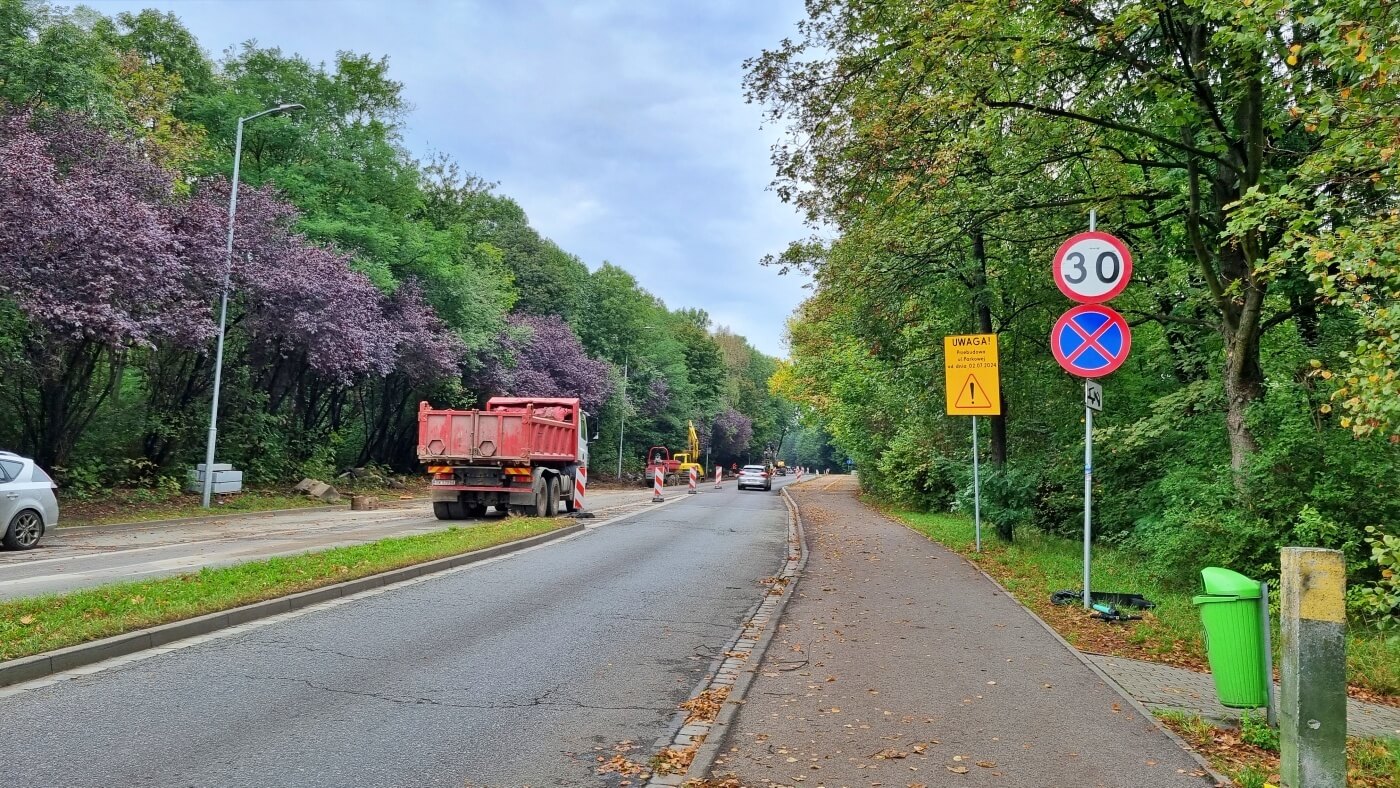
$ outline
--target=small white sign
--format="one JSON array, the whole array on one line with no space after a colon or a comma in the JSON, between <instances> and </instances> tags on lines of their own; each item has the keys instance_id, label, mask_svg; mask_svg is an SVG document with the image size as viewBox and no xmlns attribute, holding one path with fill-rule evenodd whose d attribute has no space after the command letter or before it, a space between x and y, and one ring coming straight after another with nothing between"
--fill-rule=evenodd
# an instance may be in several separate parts
<instances>
[{"instance_id":1,"label":"small white sign","mask_svg":"<svg viewBox=\"0 0 1400 788\"><path fill-rule=\"evenodd\" d=\"M1091 380L1085 380L1084 397L1084 403L1086 407L1096 412L1101 412L1103 405L1103 392L1102 385Z\"/></svg>"}]
</instances>

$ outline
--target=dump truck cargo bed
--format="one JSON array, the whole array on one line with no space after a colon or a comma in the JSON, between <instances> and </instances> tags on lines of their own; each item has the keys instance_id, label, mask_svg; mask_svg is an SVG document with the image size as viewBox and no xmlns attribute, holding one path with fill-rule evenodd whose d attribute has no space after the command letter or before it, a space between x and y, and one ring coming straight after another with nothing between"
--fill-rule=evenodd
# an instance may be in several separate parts
<instances>
[{"instance_id":1,"label":"dump truck cargo bed","mask_svg":"<svg viewBox=\"0 0 1400 788\"><path fill-rule=\"evenodd\" d=\"M518 398L498 397L488 400L485 408L478 410L435 410L426 402L420 403L417 453L421 462L432 465L541 463L566 464L578 462L580 405L577 398Z\"/></svg>"}]
</instances>

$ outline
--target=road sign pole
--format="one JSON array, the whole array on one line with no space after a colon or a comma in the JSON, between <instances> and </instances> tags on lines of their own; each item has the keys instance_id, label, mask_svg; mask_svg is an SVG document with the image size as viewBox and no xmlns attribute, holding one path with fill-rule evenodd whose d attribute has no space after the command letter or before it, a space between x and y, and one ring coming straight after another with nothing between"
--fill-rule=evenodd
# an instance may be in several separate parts
<instances>
[{"instance_id":1,"label":"road sign pole","mask_svg":"<svg viewBox=\"0 0 1400 788\"><path fill-rule=\"evenodd\" d=\"M1091 607L1090 585L1091 569L1091 548L1092 528L1091 523L1092 501L1092 439L1093 411L1086 403L1085 410L1085 426L1084 495L1083 572L1083 605L1086 610ZM1086 390L1089 383L1086 379Z\"/></svg>"},{"instance_id":2,"label":"road sign pole","mask_svg":"<svg viewBox=\"0 0 1400 788\"><path fill-rule=\"evenodd\" d=\"M975 551L980 553L981 538L980 533L980 482L979 463L977 417L973 415L972 422L973 450L972 448L974 480L974 509L975 531Z\"/></svg>"}]
</instances>

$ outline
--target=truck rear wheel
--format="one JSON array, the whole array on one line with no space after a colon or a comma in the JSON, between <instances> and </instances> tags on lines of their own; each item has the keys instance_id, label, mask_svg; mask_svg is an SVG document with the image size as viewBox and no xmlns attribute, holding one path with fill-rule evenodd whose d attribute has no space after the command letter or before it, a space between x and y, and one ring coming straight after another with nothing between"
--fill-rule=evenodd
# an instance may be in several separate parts
<instances>
[{"instance_id":1,"label":"truck rear wheel","mask_svg":"<svg viewBox=\"0 0 1400 788\"><path fill-rule=\"evenodd\" d=\"M447 502L433 502L433 511L437 520L448 520L453 519L451 509L451 504Z\"/></svg>"},{"instance_id":2,"label":"truck rear wheel","mask_svg":"<svg viewBox=\"0 0 1400 788\"><path fill-rule=\"evenodd\" d=\"M547 485L547 493L546 516L551 517L557 516L559 512L560 480L553 477L546 479Z\"/></svg>"},{"instance_id":3,"label":"truck rear wheel","mask_svg":"<svg viewBox=\"0 0 1400 788\"><path fill-rule=\"evenodd\" d=\"M538 517L543 517L547 516L548 506L548 497L550 485L548 479L542 478L535 490L535 498L533 506L530 510L530 515Z\"/></svg>"}]
</instances>

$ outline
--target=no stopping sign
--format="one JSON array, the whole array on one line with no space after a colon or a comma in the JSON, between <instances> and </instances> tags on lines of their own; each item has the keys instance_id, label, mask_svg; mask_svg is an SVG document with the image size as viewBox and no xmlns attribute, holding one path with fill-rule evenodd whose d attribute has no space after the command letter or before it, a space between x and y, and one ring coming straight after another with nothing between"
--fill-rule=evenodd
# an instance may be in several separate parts
<instances>
[{"instance_id":1,"label":"no stopping sign","mask_svg":"<svg viewBox=\"0 0 1400 788\"><path fill-rule=\"evenodd\" d=\"M1091 231L1072 236L1060 246L1055 256L1053 268L1054 279L1061 292L1074 301L1089 304L1103 303L1115 297L1125 289L1132 273L1132 257L1125 244L1114 236L1101 232Z\"/></svg>"}]
</instances>

